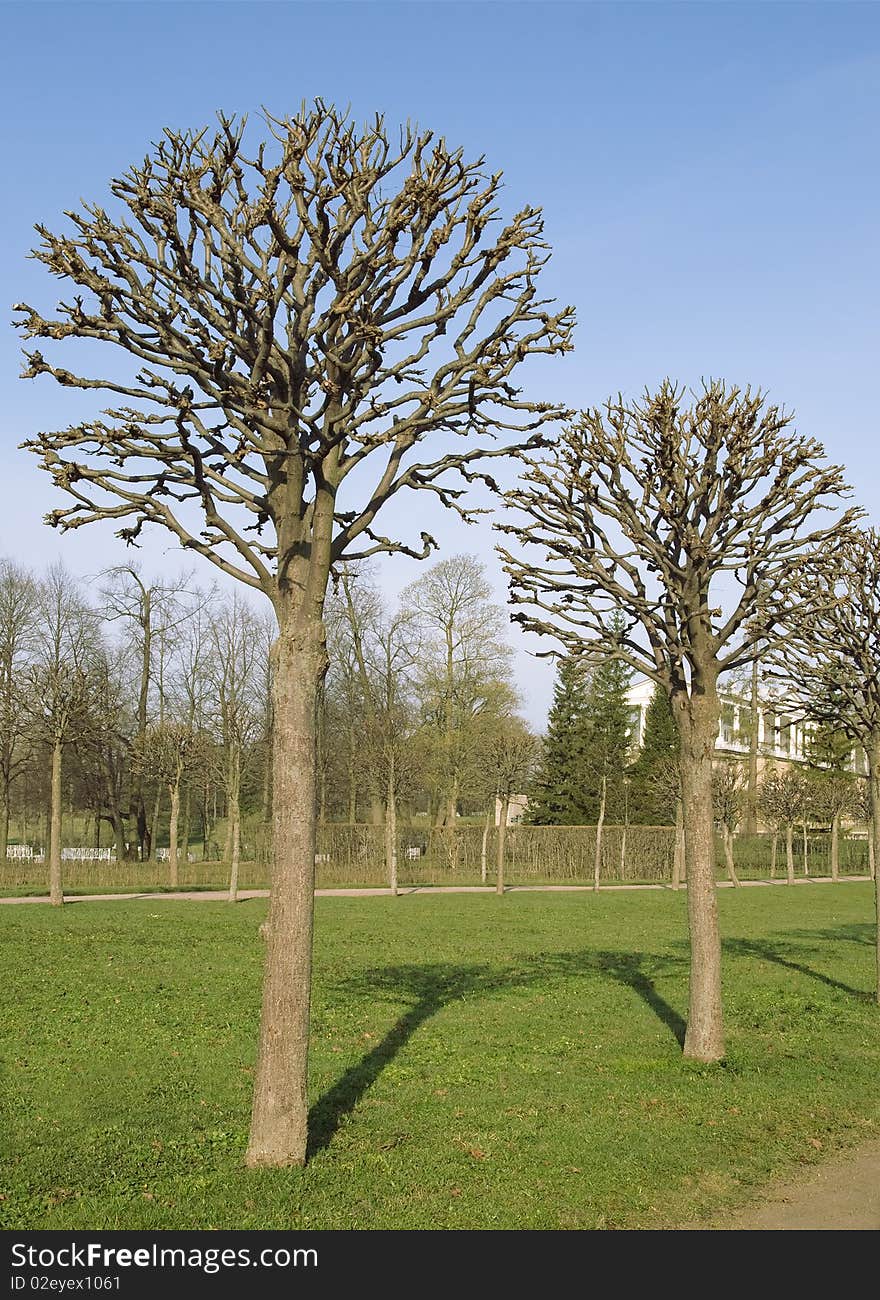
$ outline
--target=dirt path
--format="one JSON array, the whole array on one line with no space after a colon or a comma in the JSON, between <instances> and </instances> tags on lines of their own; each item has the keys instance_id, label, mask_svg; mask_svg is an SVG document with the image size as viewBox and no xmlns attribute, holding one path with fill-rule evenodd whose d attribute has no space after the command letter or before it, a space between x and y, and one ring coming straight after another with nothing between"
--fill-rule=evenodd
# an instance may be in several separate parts
<instances>
[{"instance_id":1,"label":"dirt path","mask_svg":"<svg viewBox=\"0 0 880 1300\"><path fill-rule=\"evenodd\" d=\"M65 895L65 904L98 901L158 900L213 901L225 901L229 895L227 890L182 890L174 892L135 892L80 895ZM494 885L466 886L450 886L404 885L399 888L399 896L418 894L496 893ZM315 897L360 897L389 896L391 891L384 887L363 888L315 889ZM593 885L520 885L505 887L505 893L526 892L594 892ZM600 893L639 891L667 891L671 886L657 883L601 885ZM17 897L0 897L0 905L49 904L49 895L30 895ZM788 882L783 880L746 880L741 882L742 887L786 887ZM238 901L269 897L268 889L245 889L238 892ZM814 877L795 879L794 885L818 885L834 883L830 877ZM867 881L870 876L847 876L843 883ZM718 888L733 888L731 881L717 881Z\"/></svg>"},{"instance_id":2,"label":"dirt path","mask_svg":"<svg viewBox=\"0 0 880 1300\"><path fill-rule=\"evenodd\" d=\"M721 1216L698 1226L718 1230L880 1230L880 1141L875 1140L792 1179L771 1185L758 1200L731 1215Z\"/></svg>"}]
</instances>

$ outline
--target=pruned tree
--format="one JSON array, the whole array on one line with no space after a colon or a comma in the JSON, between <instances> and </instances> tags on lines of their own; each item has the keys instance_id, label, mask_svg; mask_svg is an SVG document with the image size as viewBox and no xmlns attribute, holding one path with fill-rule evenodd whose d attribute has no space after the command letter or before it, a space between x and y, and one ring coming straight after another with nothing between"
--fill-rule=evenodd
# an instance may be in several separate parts
<instances>
[{"instance_id":1,"label":"pruned tree","mask_svg":"<svg viewBox=\"0 0 880 1300\"><path fill-rule=\"evenodd\" d=\"M716 819L721 830L727 875L735 887L741 884L736 873L733 850L733 837L737 830L742 816L745 789L742 771L738 763L727 761L716 767L712 777L713 805Z\"/></svg>"},{"instance_id":2,"label":"pruned tree","mask_svg":"<svg viewBox=\"0 0 880 1300\"><path fill-rule=\"evenodd\" d=\"M120 403L99 417L57 432L41 432L25 443L73 503L52 512L48 521L63 530L116 519L123 540L134 544L147 524L169 529L181 544L271 600L279 627L273 650L273 874L259 1049L247 1164L292 1165L305 1160L315 832L315 721L317 692L326 668L322 613L331 566L347 558L393 551L424 559L436 544L426 531L418 542L377 532L377 518L388 502L411 490L472 518L463 496L469 482L491 483L491 459L532 444L560 413L551 403L527 401L511 382L526 357L570 351L573 309L552 311L535 284L549 256L539 209L525 207L497 230L500 178L430 134L407 126L393 144L380 117L360 130L332 107L318 100L289 119L266 118L269 140L249 150L243 122L221 115L215 133L167 131L145 161L111 183L114 213L95 203L70 213L71 232L57 235L41 224L35 258L75 290L49 317L28 304L18 307L24 337L39 340L90 339L134 359L132 377L88 378L54 363L37 350L27 353L26 377L48 375L64 386L111 393Z\"/></svg>"},{"instance_id":3,"label":"pruned tree","mask_svg":"<svg viewBox=\"0 0 880 1300\"><path fill-rule=\"evenodd\" d=\"M816 547L800 574L800 584L791 599L785 617L786 628L785 653L775 656L777 674L785 680L787 693L797 700L805 714L819 724L843 733L864 750L867 760L874 862L880 842L880 529L852 530L824 548ZM877 923L877 998L880 1002L880 891L875 870L875 903Z\"/></svg>"},{"instance_id":4,"label":"pruned tree","mask_svg":"<svg viewBox=\"0 0 880 1300\"><path fill-rule=\"evenodd\" d=\"M779 618L777 596L787 590L807 548L826 538L830 528L817 526L816 512L834 505L846 488L840 468L826 464L820 444L790 431L791 417L756 393L711 381L686 408L683 391L668 381L640 402L609 401L604 409L584 411L543 457L527 453L521 485L507 494L507 504L525 520L498 526L525 549L525 556L501 549L514 603L524 607L511 616L532 631L547 634L596 661L615 656L660 685L669 695L679 736L691 954L690 1004L684 1049L687 1056L710 1062L724 1057L718 924L712 828L712 759L720 722L719 676L749 663L772 643ZM612 629L607 616L618 609L625 617L623 630Z\"/></svg>"},{"instance_id":5,"label":"pruned tree","mask_svg":"<svg viewBox=\"0 0 880 1300\"><path fill-rule=\"evenodd\" d=\"M804 816L807 797L807 781L801 770L773 770L765 776L759 788L759 806L767 819L774 827L785 830L787 881L790 885L794 883L793 833L795 824Z\"/></svg>"}]
</instances>

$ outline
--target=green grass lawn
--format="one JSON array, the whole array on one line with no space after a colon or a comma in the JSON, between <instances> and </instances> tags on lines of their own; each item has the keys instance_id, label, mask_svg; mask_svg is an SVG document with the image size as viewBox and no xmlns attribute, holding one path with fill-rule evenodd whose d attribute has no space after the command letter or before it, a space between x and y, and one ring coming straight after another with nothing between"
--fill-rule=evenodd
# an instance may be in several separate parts
<instances>
[{"instance_id":1,"label":"green grass lawn","mask_svg":"<svg viewBox=\"0 0 880 1300\"><path fill-rule=\"evenodd\" d=\"M850 885L720 892L729 1057L722 1067L684 1063L679 1044L687 1002L686 896L667 892L598 895L421 896L318 900L312 1050L313 1154L305 1170L247 1172L243 1168L258 1021L264 904L131 902L2 908L4 1145L0 1223L7 1228L627 1228L681 1225L740 1202L771 1178L880 1131L880 1011L873 1003L872 886Z\"/></svg>"}]
</instances>

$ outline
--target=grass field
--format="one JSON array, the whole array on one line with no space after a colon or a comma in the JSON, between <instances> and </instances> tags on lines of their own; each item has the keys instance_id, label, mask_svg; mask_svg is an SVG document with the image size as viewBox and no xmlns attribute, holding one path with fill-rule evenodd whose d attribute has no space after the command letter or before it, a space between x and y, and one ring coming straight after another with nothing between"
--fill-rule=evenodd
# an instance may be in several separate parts
<instances>
[{"instance_id":1,"label":"grass field","mask_svg":"<svg viewBox=\"0 0 880 1300\"><path fill-rule=\"evenodd\" d=\"M449 896L318 900L312 1059L312 1158L305 1170L247 1172L243 1168L258 1017L265 903L77 903L60 912L39 905L1 908L4 1012L2 1226L9 1228L630 1228L681 1225L740 1202L770 1178L880 1132L880 1012L873 1002L872 886L847 885L721 892L729 1059L716 1068L684 1063L679 1045L688 998L684 894Z\"/></svg>"}]
</instances>

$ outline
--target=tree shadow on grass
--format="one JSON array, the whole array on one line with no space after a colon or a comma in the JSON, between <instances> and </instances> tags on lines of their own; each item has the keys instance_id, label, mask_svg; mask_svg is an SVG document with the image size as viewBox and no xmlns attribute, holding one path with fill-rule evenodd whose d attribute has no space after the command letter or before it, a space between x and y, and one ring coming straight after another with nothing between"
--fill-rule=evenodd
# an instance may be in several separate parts
<instances>
[{"instance_id":1,"label":"tree shadow on grass","mask_svg":"<svg viewBox=\"0 0 880 1300\"><path fill-rule=\"evenodd\" d=\"M413 1004L399 1017L383 1039L316 1101L309 1111L308 1159L329 1146L343 1121L420 1026L446 1006L456 1001L590 974L611 979L634 990L683 1046L686 1021L657 991L653 980L661 973L678 973L687 963L681 958L590 950L573 953L541 954L508 968L443 964L419 966L390 966L368 970L339 986L345 993L377 996L382 993L397 1000L404 997Z\"/></svg>"},{"instance_id":2,"label":"tree shadow on grass","mask_svg":"<svg viewBox=\"0 0 880 1300\"><path fill-rule=\"evenodd\" d=\"M741 956L753 956L807 976L835 989L851 995L861 1001L874 1001L873 994L862 989L858 989L812 968L796 958L809 956L817 950L781 940L765 941L739 939L723 940L724 951ZM832 932L836 938L844 937L838 933ZM822 937L819 933L810 937ZM863 942L860 938L855 942Z\"/></svg>"}]
</instances>

